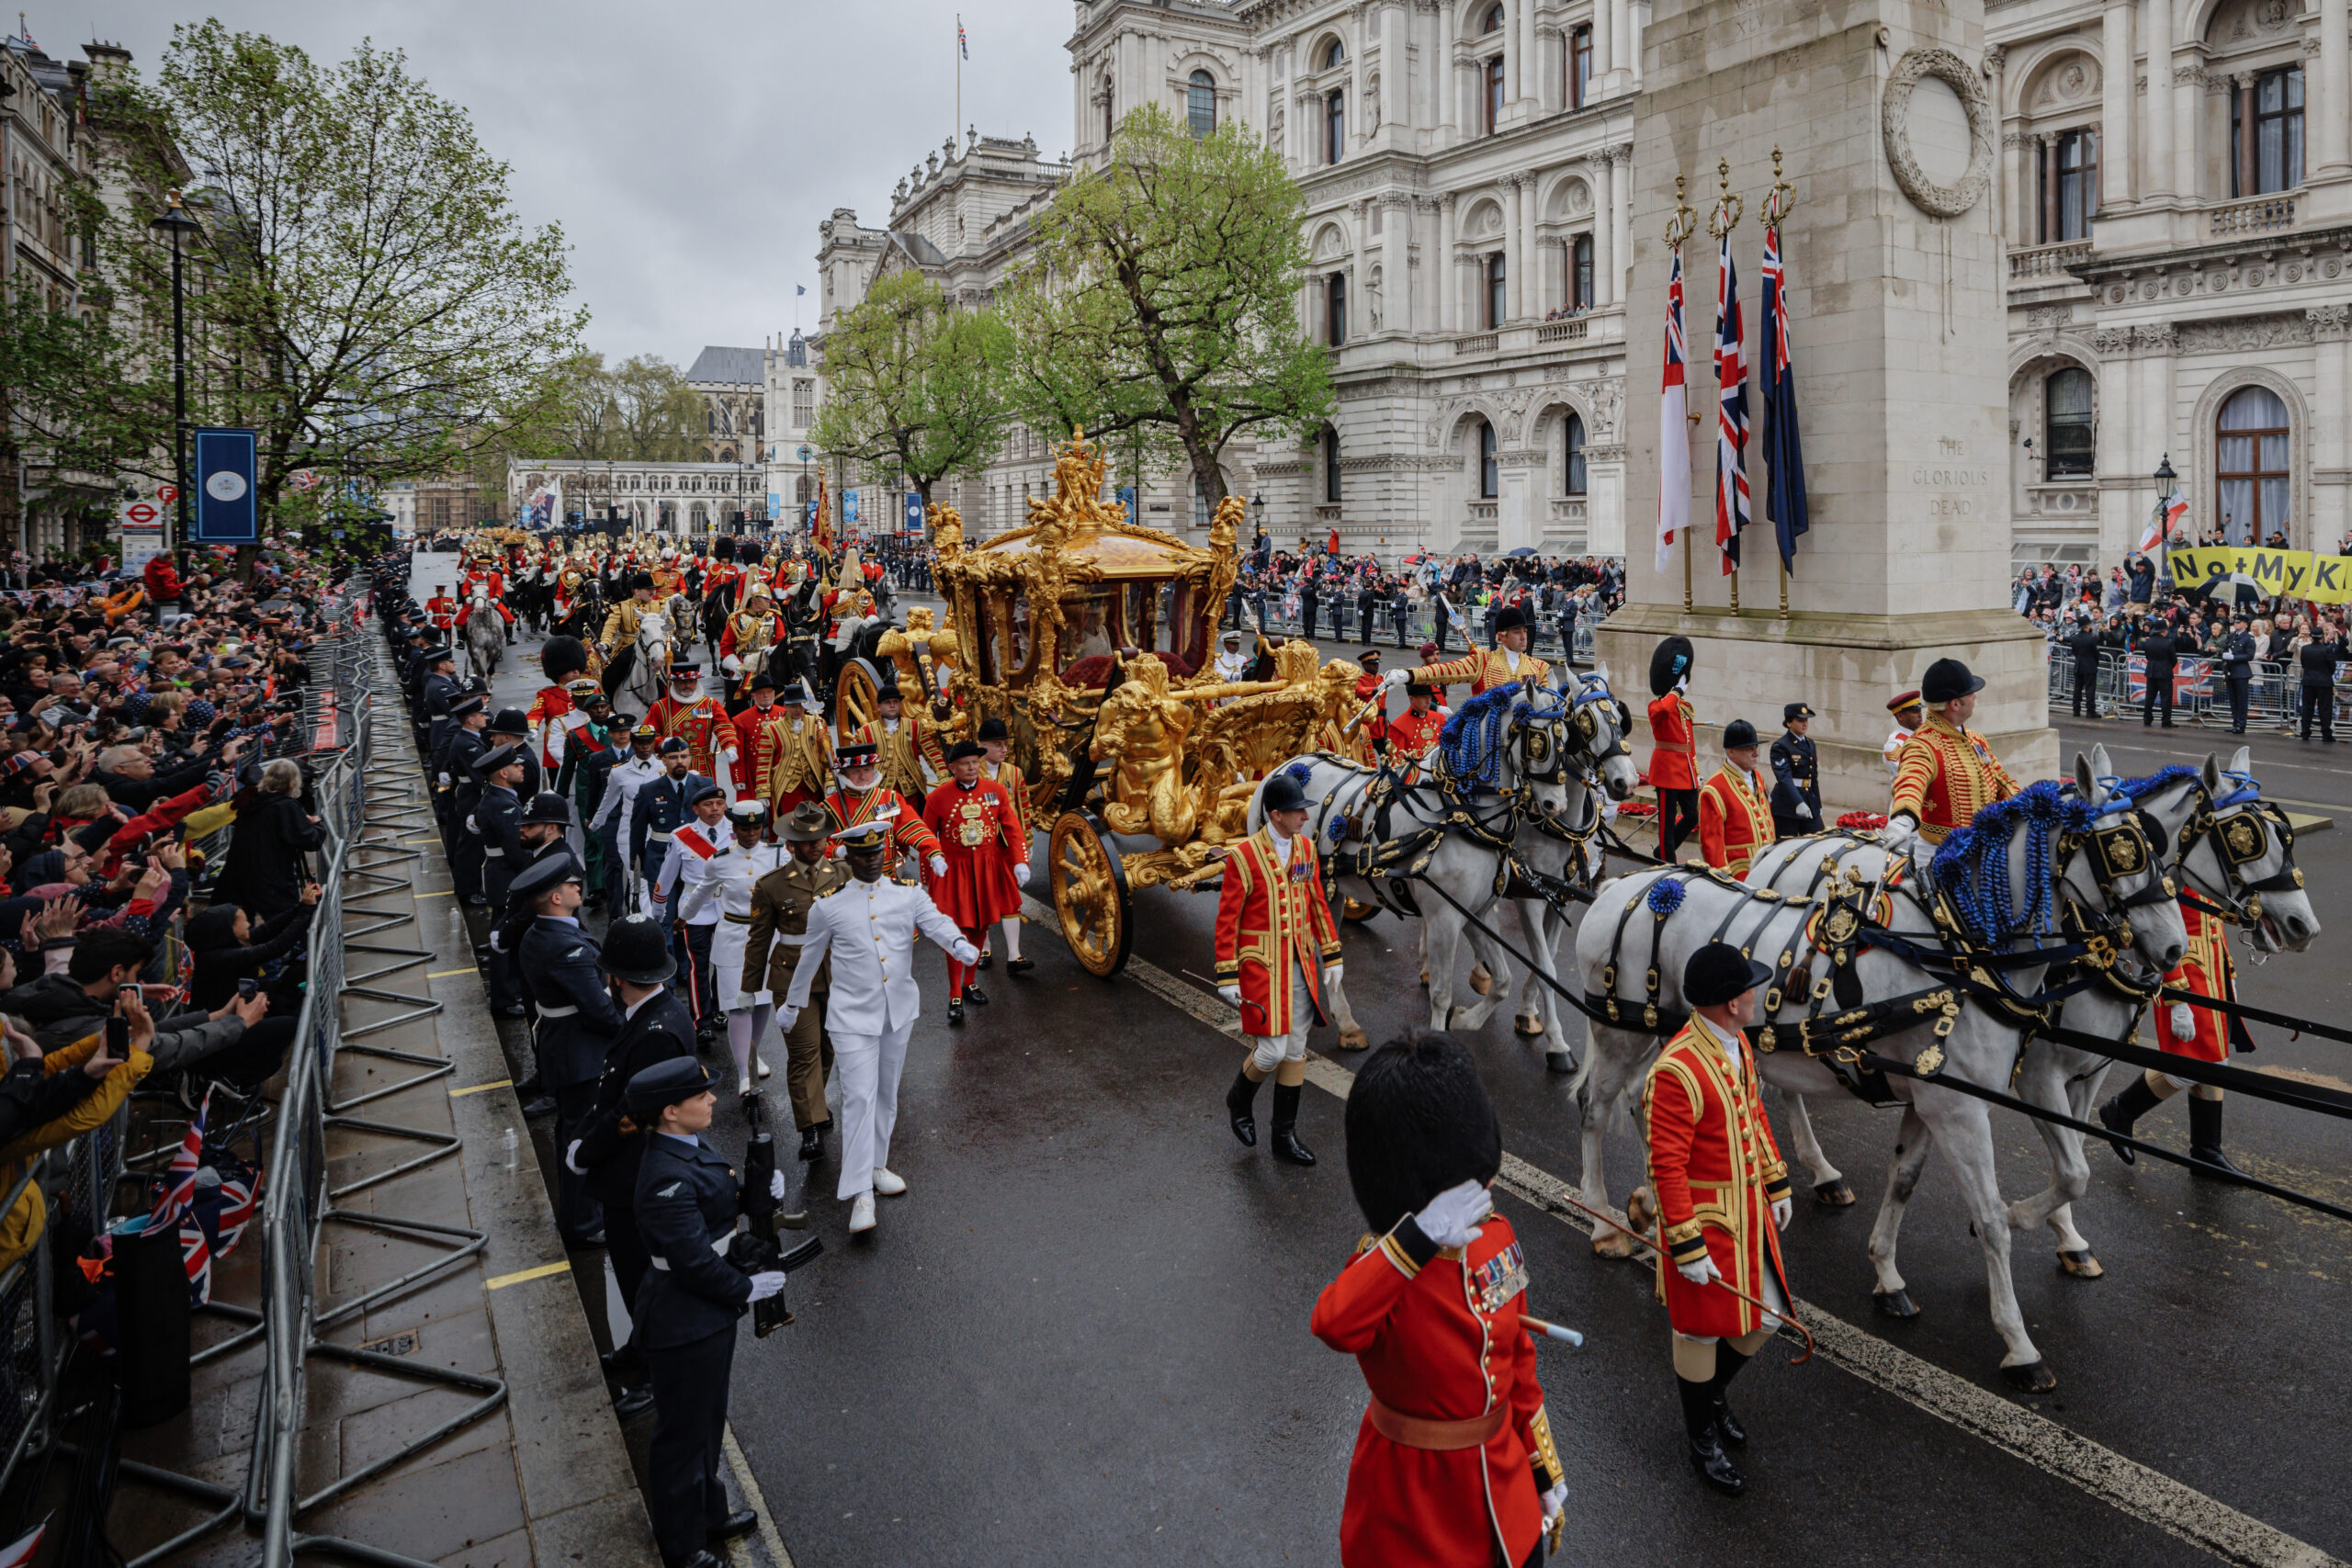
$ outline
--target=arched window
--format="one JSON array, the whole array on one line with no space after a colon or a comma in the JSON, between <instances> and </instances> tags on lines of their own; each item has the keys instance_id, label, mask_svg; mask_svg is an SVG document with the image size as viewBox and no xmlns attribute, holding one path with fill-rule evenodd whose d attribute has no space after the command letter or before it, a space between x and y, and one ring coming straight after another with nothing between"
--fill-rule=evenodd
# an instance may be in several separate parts
<instances>
[{"instance_id":1,"label":"arched window","mask_svg":"<svg viewBox=\"0 0 2352 1568\"><path fill-rule=\"evenodd\" d=\"M715 411L707 411L707 434L715 434L717 429L717 418Z\"/></svg>"},{"instance_id":2,"label":"arched window","mask_svg":"<svg viewBox=\"0 0 2352 1568\"><path fill-rule=\"evenodd\" d=\"M1593 237L1589 232L1575 235L1570 247L1570 304L1572 308L1589 309L1594 306Z\"/></svg>"},{"instance_id":3,"label":"arched window","mask_svg":"<svg viewBox=\"0 0 2352 1568\"><path fill-rule=\"evenodd\" d=\"M1339 504L1341 499L1340 440L1335 427L1326 426L1322 437L1322 462L1324 477L1324 499L1327 503Z\"/></svg>"},{"instance_id":4,"label":"arched window","mask_svg":"<svg viewBox=\"0 0 2352 1568\"><path fill-rule=\"evenodd\" d=\"M1189 130L1195 138L1204 138L1215 132L1216 122L1216 78L1206 70L1196 70L1190 75L1187 94Z\"/></svg>"},{"instance_id":5,"label":"arched window","mask_svg":"<svg viewBox=\"0 0 2352 1568\"><path fill-rule=\"evenodd\" d=\"M1106 148L1114 139L1115 132L1115 93L1112 79L1106 74L1102 81L1101 95L1102 108L1102 139Z\"/></svg>"},{"instance_id":6,"label":"arched window","mask_svg":"<svg viewBox=\"0 0 2352 1568\"><path fill-rule=\"evenodd\" d=\"M2285 531L2290 522L2289 412L2282 400L2265 387L2247 387L2233 394L2221 409L2217 431L2217 524L2233 545L2261 544L2273 531Z\"/></svg>"},{"instance_id":7,"label":"arched window","mask_svg":"<svg viewBox=\"0 0 2352 1568\"><path fill-rule=\"evenodd\" d=\"M732 463L737 460L734 447L727 447L722 449L718 456L718 460L721 462Z\"/></svg>"},{"instance_id":8,"label":"arched window","mask_svg":"<svg viewBox=\"0 0 2352 1568\"><path fill-rule=\"evenodd\" d=\"M1587 493L1587 465L1585 454L1586 435L1580 416L1572 412L1567 416L1565 426L1566 454L1566 472L1565 493L1570 497L1581 497Z\"/></svg>"},{"instance_id":9,"label":"arched window","mask_svg":"<svg viewBox=\"0 0 2352 1568\"><path fill-rule=\"evenodd\" d=\"M1483 130L1489 135L1496 134L1501 128L1504 107L1504 59L1499 52L1483 62L1481 67Z\"/></svg>"},{"instance_id":10,"label":"arched window","mask_svg":"<svg viewBox=\"0 0 2352 1568\"><path fill-rule=\"evenodd\" d=\"M2045 419L2044 440L2045 476L2050 479L2090 476L2094 471L2093 379L2088 370L2071 367L2050 375L2045 381Z\"/></svg>"},{"instance_id":11,"label":"arched window","mask_svg":"<svg viewBox=\"0 0 2352 1568\"><path fill-rule=\"evenodd\" d=\"M1486 15L1481 28L1482 34L1493 34L1502 30L1506 18L1505 6L1498 4L1492 6Z\"/></svg>"},{"instance_id":12,"label":"arched window","mask_svg":"<svg viewBox=\"0 0 2352 1568\"><path fill-rule=\"evenodd\" d=\"M1347 319L1346 276L1343 272L1332 272L1326 278L1327 341L1330 346L1341 346L1347 340Z\"/></svg>"},{"instance_id":13,"label":"arched window","mask_svg":"<svg viewBox=\"0 0 2352 1568\"><path fill-rule=\"evenodd\" d=\"M1482 499L1495 499L1498 495L1499 473L1497 434L1490 422L1481 421L1479 427L1479 494Z\"/></svg>"},{"instance_id":14,"label":"arched window","mask_svg":"<svg viewBox=\"0 0 2352 1568\"><path fill-rule=\"evenodd\" d=\"M1487 258L1485 271L1486 297L1486 328L1491 331L1498 328L1506 321L1508 314L1506 266L1505 253L1496 251Z\"/></svg>"},{"instance_id":15,"label":"arched window","mask_svg":"<svg viewBox=\"0 0 2352 1568\"><path fill-rule=\"evenodd\" d=\"M1327 96L1325 107L1327 163L1335 164L1342 160L1345 143L1345 90L1335 89Z\"/></svg>"},{"instance_id":16,"label":"arched window","mask_svg":"<svg viewBox=\"0 0 2352 1568\"><path fill-rule=\"evenodd\" d=\"M1329 40L1323 51L1318 69L1323 71L1332 69L1345 62L1347 57L1343 42L1335 37Z\"/></svg>"}]
</instances>

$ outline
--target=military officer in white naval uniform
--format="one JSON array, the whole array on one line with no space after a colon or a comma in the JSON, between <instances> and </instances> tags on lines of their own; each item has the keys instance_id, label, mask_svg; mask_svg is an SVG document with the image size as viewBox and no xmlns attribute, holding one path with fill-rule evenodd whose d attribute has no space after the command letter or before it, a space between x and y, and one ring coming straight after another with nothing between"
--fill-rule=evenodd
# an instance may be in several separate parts
<instances>
[{"instance_id":1,"label":"military officer in white naval uniform","mask_svg":"<svg viewBox=\"0 0 2352 1568\"><path fill-rule=\"evenodd\" d=\"M921 888L903 886L883 875L894 810L832 834L845 849L853 880L811 906L806 940L777 1022L786 1032L808 1001L819 967L831 958L826 1022L835 1048L835 1071L841 1087L842 1155L837 1197L852 1202L851 1233L875 1228L875 1196L906 1192L906 1181L887 1167L899 1085L912 1027L921 1010L913 964L913 942L918 930L965 965L977 962L978 951Z\"/></svg>"},{"instance_id":2,"label":"military officer in white naval uniform","mask_svg":"<svg viewBox=\"0 0 2352 1568\"><path fill-rule=\"evenodd\" d=\"M766 1077L771 1069L753 1055L758 1043L763 1038L773 1010L773 995L761 984L764 976L753 976L746 986L744 961L752 921L752 888L756 880L777 868L787 852L781 845L763 844L768 809L763 802L747 798L726 808L731 836L682 887L678 915L692 926L717 918L710 950L716 1003L723 1011L738 1074L738 1094L751 1094L754 1077Z\"/></svg>"}]
</instances>

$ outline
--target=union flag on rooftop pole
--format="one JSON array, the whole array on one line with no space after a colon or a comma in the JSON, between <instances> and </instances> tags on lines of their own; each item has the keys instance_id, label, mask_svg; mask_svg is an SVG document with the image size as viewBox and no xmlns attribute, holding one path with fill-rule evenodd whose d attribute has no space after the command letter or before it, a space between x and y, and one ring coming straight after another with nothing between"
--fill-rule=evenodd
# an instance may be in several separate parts
<instances>
[{"instance_id":1,"label":"union flag on rooftop pole","mask_svg":"<svg viewBox=\"0 0 2352 1568\"><path fill-rule=\"evenodd\" d=\"M1768 465L1767 517L1773 525L1782 562L1792 572L1797 536L1809 530L1809 513L1791 358L1786 276L1778 225L1767 225L1761 267L1764 290L1763 344L1760 365L1767 423L1763 453Z\"/></svg>"},{"instance_id":2,"label":"union flag on rooftop pole","mask_svg":"<svg viewBox=\"0 0 2352 1568\"><path fill-rule=\"evenodd\" d=\"M1715 537L1723 557L1722 576L1733 575L1740 561L1739 536L1750 518L1748 480L1745 469L1745 449L1748 430L1744 324L1736 290L1736 273L1727 227L1721 240L1714 356L1719 392Z\"/></svg>"}]
</instances>

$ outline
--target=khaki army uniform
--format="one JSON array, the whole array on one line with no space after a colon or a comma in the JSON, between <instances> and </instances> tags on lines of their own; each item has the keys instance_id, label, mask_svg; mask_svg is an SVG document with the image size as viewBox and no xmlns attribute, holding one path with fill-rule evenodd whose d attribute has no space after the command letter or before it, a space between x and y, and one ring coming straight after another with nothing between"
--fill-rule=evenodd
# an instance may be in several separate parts
<instances>
[{"instance_id":1,"label":"khaki army uniform","mask_svg":"<svg viewBox=\"0 0 2352 1568\"><path fill-rule=\"evenodd\" d=\"M844 886L851 874L844 863L828 856L810 865L790 856L779 868L766 874L752 885L749 938L742 969L747 982L764 972L764 987L780 998L790 989L806 933L808 911L816 900ZM811 987L812 1003L801 1009L786 1035L787 1052L786 1082L797 1130L829 1122L824 1089L833 1054L823 1032L824 1007L813 1000L829 989L830 962L822 959Z\"/></svg>"}]
</instances>

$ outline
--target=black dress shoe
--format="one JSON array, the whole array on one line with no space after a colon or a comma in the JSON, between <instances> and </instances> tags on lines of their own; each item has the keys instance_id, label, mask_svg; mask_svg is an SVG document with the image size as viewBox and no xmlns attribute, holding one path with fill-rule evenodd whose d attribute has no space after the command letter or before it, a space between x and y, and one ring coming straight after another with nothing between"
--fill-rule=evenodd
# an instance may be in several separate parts
<instances>
[{"instance_id":1,"label":"black dress shoe","mask_svg":"<svg viewBox=\"0 0 2352 1568\"><path fill-rule=\"evenodd\" d=\"M1687 1454L1693 1472L1713 1489L1726 1495L1737 1497L1744 1492L1744 1480L1712 1433L1706 1444L1686 1437Z\"/></svg>"},{"instance_id":2,"label":"black dress shoe","mask_svg":"<svg viewBox=\"0 0 2352 1568\"><path fill-rule=\"evenodd\" d=\"M964 1004L960 998L951 998L947 1003L947 1022L950 1027L963 1027L966 1022Z\"/></svg>"},{"instance_id":3,"label":"black dress shoe","mask_svg":"<svg viewBox=\"0 0 2352 1568\"><path fill-rule=\"evenodd\" d=\"M650 1386L625 1390L615 1401L614 1411L616 1420L625 1423L652 1408L654 1404L654 1395Z\"/></svg>"},{"instance_id":4,"label":"black dress shoe","mask_svg":"<svg viewBox=\"0 0 2352 1568\"><path fill-rule=\"evenodd\" d=\"M798 1157L803 1162L812 1162L822 1157L824 1153L823 1130L821 1125L813 1125L801 1131Z\"/></svg>"},{"instance_id":5,"label":"black dress shoe","mask_svg":"<svg viewBox=\"0 0 2352 1568\"><path fill-rule=\"evenodd\" d=\"M521 1110L527 1120L537 1120L556 1114L559 1109L557 1101L550 1096L542 1095L525 1103Z\"/></svg>"},{"instance_id":6,"label":"black dress shoe","mask_svg":"<svg viewBox=\"0 0 2352 1568\"><path fill-rule=\"evenodd\" d=\"M988 1005L989 998L977 985L968 983L963 987L962 1000L974 1005Z\"/></svg>"},{"instance_id":7,"label":"black dress shoe","mask_svg":"<svg viewBox=\"0 0 2352 1568\"><path fill-rule=\"evenodd\" d=\"M1028 973L1035 967L1035 962L1023 957L1009 959L1004 966L1008 976L1016 976Z\"/></svg>"},{"instance_id":8,"label":"black dress shoe","mask_svg":"<svg viewBox=\"0 0 2352 1568\"><path fill-rule=\"evenodd\" d=\"M714 1546L750 1533L758 1528L759 1520L757 1514L750 1509L744 1509L710 1523L707 1528L707 1539Z\"/></svg>"},{"instance_id":9,"label":"black dress shoe","mask_svg":"<svg viewBox=\"0 0 2352 1568\"><path fill-rule=\"evenodd\" d=\"M663 1558L664 1568L723 1568L723 1560L707 1550L695 1551L684 1558L673 1558L664 1553Z\"/></svg>"},{"instance_id":10,"label":"black dress shoe","mask_svg":"<svg viewBox=\"0 0 2352 1568\"><path fill-rule=\"evenodd\" d=\"M582 1235L563 1237L564 1244L570 1250L589 1250L605 1247L607 1240L605 1232L600 1228Z\"/></svg>"},{"instance_id":11,"label":"black dress shoe","mask_svg":"<svg viewBox=\"0 0 2352 1568\"><path fill-rule=\"evenodd\" d=\"M984 950L981 953L975 967L980 971L986 971L991 968L993 964L993 955L991 952Z\"/></svg>"}]
</instances>

